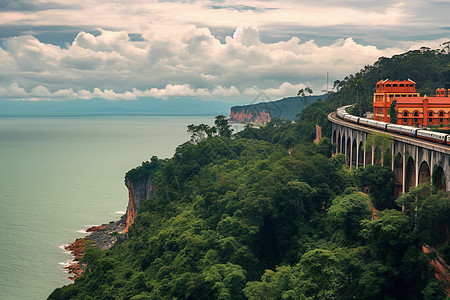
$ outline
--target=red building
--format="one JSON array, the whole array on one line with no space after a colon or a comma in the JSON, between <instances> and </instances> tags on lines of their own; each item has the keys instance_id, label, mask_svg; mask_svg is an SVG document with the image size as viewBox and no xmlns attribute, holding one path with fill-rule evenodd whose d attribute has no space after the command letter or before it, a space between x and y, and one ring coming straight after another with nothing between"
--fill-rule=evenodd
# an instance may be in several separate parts
<instances>
[{"instance_id":1,"label":"red building","mask_svg":"<svg viewBox=\"0 0 450 300\"><path fill-rule=\"evenodd\" d=\"M439 124L450 125L450 89L447 91L442 88L436 90L436 95L432 97L425 96L421 97L416 91L415 87L416 83L409 79L405 81L397 81L387 80L379 81L376 85L376 91L374 95L373 105L374 109L374 119L386 122L390 122L389 110L392 102L396 100L395 110L397 111L397 124L404 125L421 126L425 127L429 125L434 125Z\"/></svg>"}]
</instances>

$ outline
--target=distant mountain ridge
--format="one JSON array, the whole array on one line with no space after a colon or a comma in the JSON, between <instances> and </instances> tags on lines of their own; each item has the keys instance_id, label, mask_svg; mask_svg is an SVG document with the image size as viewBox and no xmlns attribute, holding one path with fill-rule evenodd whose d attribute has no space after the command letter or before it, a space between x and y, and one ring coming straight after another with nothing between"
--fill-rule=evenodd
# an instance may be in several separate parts
<instances>
[{"instance_id":1,"label":"distant mountain ridge","mask_svg":"<svg viewBox=\"0 0 450 300\"><path fill-rule=\"evenodd\" d=\"M306 98L298 97L287 97L280 100L260 102L255 104L236 106L232 106L230 113L230 121L245 124L252 123L263 124L268 122L272 119L276 118L280 119L293 120L297 119L296 115L300 113L305 108L307 104L311 104L319 99L326 99L328 95L313 96L307 96Z\"/></svg>"}]
</instances>

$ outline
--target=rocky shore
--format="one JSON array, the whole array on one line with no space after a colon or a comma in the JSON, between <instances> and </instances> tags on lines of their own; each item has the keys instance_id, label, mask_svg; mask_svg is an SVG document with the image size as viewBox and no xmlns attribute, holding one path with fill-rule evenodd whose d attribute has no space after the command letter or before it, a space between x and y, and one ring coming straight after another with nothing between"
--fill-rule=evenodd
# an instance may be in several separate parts
<instances>
[{"instance_id":1,"label":"rocky shore","mask_svg":"<svg viewBox=\"0 0 450 300\"><path fill-rule=\"evenodd\" d=\"M65 246L65 249L70 252L74 256L73 261L70 265L65 267L69 275L68 279L74 280L82 275L83 269L79 262L83 255L85 250L85 240L92 240L96 246L103 250L110 248L115 243L120 240L119 236L123 231L126 227L127 214L125 214L120 220L116 221L112 221L107 224L103 224L101 225L88 228L86 231L90 233L89 235L83 238L79 238L69 245Z\"/></svg>"},{"instance_id":2,"label":"rocky shore","mask_svg":"<svg viewBox=\"0 0 450 300\"><path fill-rule=\"evenodd\" d=\"M96 246L102 250L108 249L114 244L122 241L126 239L128 228L133 222L142 203L146 199L152 198L154 194L154 188L152 179L149 175L135 179L134 181L126 180L125 184L129 192L129 200L126 213L117 221L112 221L106 224L90 227L85 231L91 234L83 238L80 238L68 245L63 247L72 254L74 258L72 263L69 266L65 267L69 275L69 279L74 280L79 277L80 277L83 272L83 267L79 262L85 251L86 246L85 242L89 240L93 241Z\"/></svg>"}]
</instances>

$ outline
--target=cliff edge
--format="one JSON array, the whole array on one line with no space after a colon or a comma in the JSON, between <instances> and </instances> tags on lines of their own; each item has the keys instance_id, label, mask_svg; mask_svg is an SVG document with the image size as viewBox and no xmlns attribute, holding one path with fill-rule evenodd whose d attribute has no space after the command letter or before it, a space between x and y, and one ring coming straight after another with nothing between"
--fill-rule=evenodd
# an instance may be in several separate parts
<instances>
[{"instance_id":1,"label":"cliff edge","mask_svg":"<svg viewBox=\"0 0 450 300\"><path fill-rule=\"evenodd\" d=\"M150 177L149 177L134 181L126 180L125 185L127 186L129 195L129 200L126 213L126 221L125 228L122 233L127 233L129 227L133 222L141 205L145 199L148 199L152 197L154 193L154 188L153 183Z\"/></svg>"},{"instance_id":2,"label":"cliff edge","mask_svg":"<svg viewBox=\"0 0 450 300\"><path fill-rule=\"evenodd\" d=\"M129 200L126 213L126 224L123 233L127 233L130 225L132 224L144 200L152 198L155 192L154 177L156 172L159 168L161 163L156 156L153 156L150 161L144 162L138 167L127 172L125 179L125 184L127 187L129 194Z\"/></svg>"}]
</instances>

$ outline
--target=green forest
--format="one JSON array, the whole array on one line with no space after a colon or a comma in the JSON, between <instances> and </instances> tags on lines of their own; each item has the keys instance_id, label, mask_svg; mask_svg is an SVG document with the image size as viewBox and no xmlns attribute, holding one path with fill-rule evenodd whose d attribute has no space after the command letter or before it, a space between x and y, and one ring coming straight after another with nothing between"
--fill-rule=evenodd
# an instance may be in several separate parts
<instances>
[{"instance_id":1,"label":"green forest","mask_svg":"<svg viewBox=\"0 0 450 300\"><path fill-rule=\"evenodd\" d=\"M152 158L126 174L126 179L133 181L150 177L155 184L155 196L144 202L124 241L104 251L89 244L81 261L86 271L74 283L55 290L47 299L310 299L448 299L444 284L436 279L429 262L437 257L435 251L425 254L422 250L423 244L438 250L441 256L450 261L449 231L450 223L450 203L446 194L430 185L417 186L396 200L393 196L393 173L388 166L372 165L351 171L345 165L345 156L332 154L335 146L330 142L331 128L326 115L338 106L354 102L356 96L362 106L364 93L369 95L379 78L402 79L409 77L417 82L419 89L433 88L431 82L437 82L425 73L418 78L406 67L415 65L419 73L426 68L440 70L439 86L449 88L450 62L447 54L427 50L410 52L391 58L382 58L372 66L338 83L340 87L325 100L312 103L299 114L295 123L277 119L260 128L246 127L243 131L233 134L224 115L216 117L216 126L191 125L187 128L191 139L177 148L171 159ZM322 126L324 137L316 144L312 143L316 123ZM356 76L365 84L365 92L353 86ZM394 73L403 65L402 72Z\"/></svg>"}]
</instances>

